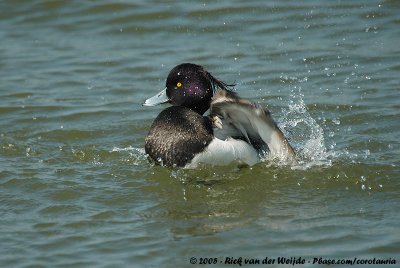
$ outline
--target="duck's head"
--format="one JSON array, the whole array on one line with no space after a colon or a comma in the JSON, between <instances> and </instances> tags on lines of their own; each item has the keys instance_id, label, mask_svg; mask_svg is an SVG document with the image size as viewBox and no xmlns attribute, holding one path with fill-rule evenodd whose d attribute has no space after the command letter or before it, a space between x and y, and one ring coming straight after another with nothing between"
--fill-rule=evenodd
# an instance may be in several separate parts
<instances>
[{"instance_id":1,"label":"duck's head","mask_svg":"<svg viewBox=\"0 0 400 268\"><path fill-rule=\"evenodd\" d=\"M174 67L170 72L167 78L165 89L160 92L156 95L146 100L143 105L148 106L152 106L164 103L170 103L175 106L183 106L191 109L201 114L208 110L214 92L217 86L226 90L228 85L218 80L205 70L202 66L190 63L184 63Z\"/></svg>"}]
</instances>

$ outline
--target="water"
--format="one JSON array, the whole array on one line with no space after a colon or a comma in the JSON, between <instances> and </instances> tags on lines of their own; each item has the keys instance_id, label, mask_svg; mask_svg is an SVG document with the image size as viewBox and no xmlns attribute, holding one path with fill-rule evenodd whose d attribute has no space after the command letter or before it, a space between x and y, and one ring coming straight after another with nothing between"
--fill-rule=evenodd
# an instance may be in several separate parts
<instances>
[{"instance_id":1,"label":"water","mask_svg":"<svg viewBox=\"0 0 400 268\"><path fill-rule=\"evenodd\" d=\"M0 2L0 238L0 263L2 267L111 267L122 266L191 267L190 258L215 258L224 262L226 257L260 258L301 257L312 262L302 266L314 267L313 258L337 258L396 259L400 262L399 202L400 178L400 125L399 120L400 22L398 1L187 1L180 3L153 1L19 1ZM180 62L192 62L204 65L214 75L227 83L236 82L239 95L268 106L293 145L300 159L300 165L292 168L265 161L251 168L233 166L221 167L205 167L195 170L172 170L150 164L144 153L144 138L153 120L163 107L141 107L141 101L161 90L169 70Z\"/></svg>"}]
</instances>

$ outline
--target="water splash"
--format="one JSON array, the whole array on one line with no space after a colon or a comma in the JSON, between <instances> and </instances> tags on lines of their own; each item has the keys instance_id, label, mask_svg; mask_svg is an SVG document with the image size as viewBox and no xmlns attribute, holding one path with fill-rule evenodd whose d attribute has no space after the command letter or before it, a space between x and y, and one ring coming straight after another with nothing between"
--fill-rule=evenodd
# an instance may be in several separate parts
<instances>
[{"instance_id":1,"label":"water splash","mask_svg":"<svg viewBox=\"0 0 400 268\"><path fill-rule=\"evenodd\" d=\"M124 160L127 162L131 162L135 165L140 165L145 161L147 161L147 156L145 152L144 148L138 148L130 146L129 146L125 148L114 147L110 152L118 152L127 153L128 155L128 157Z\"/></svg>"},{"instance_id":2,"label":"water splash","mask_svg":"<svg viewBox=\"0 0 400 268\"><path fill-rule=\"evenodd\" d=\"M280 118L280 126L285 135L288 137L289 141L295 149L301 168L308 168L317 165L326 165L330 166L332 164L329 158L330 154L327 150L324 138L324 130L309 113L302 97L303 97L300 88L298 94L292 92L288 107L282 109L282 118Z\"/></svg>"}]
</instances>

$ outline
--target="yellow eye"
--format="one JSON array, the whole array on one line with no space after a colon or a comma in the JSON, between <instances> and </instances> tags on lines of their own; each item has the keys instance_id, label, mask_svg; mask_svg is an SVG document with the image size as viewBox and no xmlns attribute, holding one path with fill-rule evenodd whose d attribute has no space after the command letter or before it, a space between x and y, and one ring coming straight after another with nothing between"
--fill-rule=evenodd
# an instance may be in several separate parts
<instances>
[{"instance_id":1,"label":"yellow eye","mask_svg":"<svg viewBox=\"0 0 400 268\"><path fill-rule=\"evenodd\" d=\"M182 83L180 82L178 82L177 85L178 88L182 86Z\"/></svg>"}]
</instances>

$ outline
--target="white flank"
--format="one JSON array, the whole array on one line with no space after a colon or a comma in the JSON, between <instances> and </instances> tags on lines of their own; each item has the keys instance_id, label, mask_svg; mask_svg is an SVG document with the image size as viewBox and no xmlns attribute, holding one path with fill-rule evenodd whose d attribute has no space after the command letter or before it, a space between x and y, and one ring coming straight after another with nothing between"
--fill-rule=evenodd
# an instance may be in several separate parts
<instances>
[{"instance_id":1,"label":"white flank","mask_svg":"<svg viewBox=\"0 0 400 268\"><path fill-rule=\"evenodd\" d=\"M214 138L211 143L207 146L203 152L195 156L190 163L185 166L185 168L196 168L200 164L222 165L226 165L230 163L235 162L244 163L251 166L259 162L259 158L258 154L254 148L246 142L241 140L237 140L230 138L226 140L222 140L217 138Z\"/></svg>"}]
</instances>

